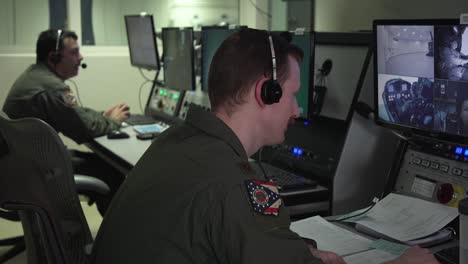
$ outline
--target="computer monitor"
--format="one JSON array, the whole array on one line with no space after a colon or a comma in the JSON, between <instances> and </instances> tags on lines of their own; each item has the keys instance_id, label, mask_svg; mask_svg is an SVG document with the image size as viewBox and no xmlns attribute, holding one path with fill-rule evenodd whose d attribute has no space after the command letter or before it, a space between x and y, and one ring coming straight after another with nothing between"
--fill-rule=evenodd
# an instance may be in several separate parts
<instances>
[{"instance_id":1,"label":"computer monitor","mask_svg":"<svg viewBox=\"0 0 468 264\"><path fill-rule=\"evenodd\" d=\"M193 28L162 28L163 50L164 73L165 87L171 89L180 91L185 90L195 90L194 61L193 32Z\"/></svg>"},{"instance_id":2,"label":"computer monitor","mask_svg":"<svg viewBox=\"0 0 468 264\"><path fill-rule=\"evenodd\" d=\"M156 37L154 29L153 15L124 15L128 43L130 54L131 66L153 70L160 70L160 65L156 41Z\"/></svg>"},{"instance_id":3,"label":"computer monitor","mask_svg":"<svg viewBox=\"0 0 468 264\"><path fill-rule=\"evenodd\" d=\"M375 101L377 106L377 115L376 120L378 124L392 128L401 130L406 133L414 134L462 143L467 143L465 139L468 135L468 54L468 33L465 25L460 25L458 20L375 20L374 25L374 35L376 43L374 50L376 55L374 60L375 74Z\"/></svg>"},{"instance_id":4,"label":"computer monitor","mask_svg":"<svg viewBox=\"0 0 468 264\"><path fill-rule=\"evenodd\" d=\"M208 91L208 78L210 65L213 57L215 53L221 44L228 36L237 31L243 27L234 28L213 26L211 27L202 27L201 36L201 78L202 90Z\"/></svg>"},{"instance_id":5,"label":"computer monitor","mask_svg":"<svg viewBox=\"0 0 468 264\"><path fill-rule=\"evenodd\" d=\"M321 118L340 123L346 123L350 121L352 114L352 106L361 73L371 41L371 34L363 32L350 33L316 32L315 36L314 69L315 67L314 86L314 98L312 103L310 104L313 109L309 110L312 114L311 119ZM321 108L319 112L317 108Z\"/></svg>"}]
</instances>

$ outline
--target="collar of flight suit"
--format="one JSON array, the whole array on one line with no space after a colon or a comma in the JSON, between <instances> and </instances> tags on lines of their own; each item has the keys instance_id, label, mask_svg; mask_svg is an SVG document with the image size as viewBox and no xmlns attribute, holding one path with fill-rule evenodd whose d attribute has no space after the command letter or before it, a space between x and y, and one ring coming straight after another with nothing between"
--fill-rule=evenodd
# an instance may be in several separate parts
<instances>
[{"instance_id":1,"label":"collar of flight suit","mask_svg":"<svg viewBox=\"0 0 468 264\"><path fill-rule=\"evenodd\" d=\"M228 127L225 123L211 112L207 111L203 109L199 106L192 104L189 109L187 115L186 122L191 125L199 129L212 136L220 139L230 146L243 160L247 161L248 159L247 155L244 148L239 139L232 129Z\"/></svg>"}]
</instances>

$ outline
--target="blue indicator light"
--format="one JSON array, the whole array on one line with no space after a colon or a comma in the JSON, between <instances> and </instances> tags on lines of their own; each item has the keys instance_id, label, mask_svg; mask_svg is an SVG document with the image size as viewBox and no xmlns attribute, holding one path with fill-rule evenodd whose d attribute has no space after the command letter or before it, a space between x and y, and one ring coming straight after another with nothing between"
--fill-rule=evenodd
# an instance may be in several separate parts
<instances>
[{"instance_id":1,"label":"blue indicator light","mask_svg":"<svg viewBox=\"0 0 468 264\"><path fill-rule=\"evenodd\" d=\"M297 148L293 148L293 153L296 154L298 153L298 149Z\"/></svg>"},{"instance_id":2,"label":"blue indicator light","mask_svg":"<svg viewBox=\"0 0 468 264\"><path fill-rule=\"evenodd\" d=\"M303 152L302 149L298 149L297 153L298 155L302 155Z\"/></svg>"},{"instance_id":3,"label":"blue indicator light","mask_svg":"<svg viewBox=\"0 0 468 264\"><path fill-rule=\"evenodd\" d=\"M310 124L308 123L310 122L304 121L304 125L306 125L306 126Z\"/></svg>"},{"instance_id":4,"label":"blue indicator light","mask_svg":"<svg viewBox=\"0 0 468 264\"><path fill-rule=\"evenodd\" d=\"M459 147L456 147L455 152L457 154L462 154L463 152L463 148ZM466 154L466 151L465 152Z\"/></svg>"},{"instance_id":5,"label":"blue indicator light","mask_svg":"<svg viewBox=\"0 0 468 264\"><path fill-rule=\"evenodd\" d=\"M466 149L464 153L464 156L468 156L468 149Z\"/></svg>"}]
</instances>

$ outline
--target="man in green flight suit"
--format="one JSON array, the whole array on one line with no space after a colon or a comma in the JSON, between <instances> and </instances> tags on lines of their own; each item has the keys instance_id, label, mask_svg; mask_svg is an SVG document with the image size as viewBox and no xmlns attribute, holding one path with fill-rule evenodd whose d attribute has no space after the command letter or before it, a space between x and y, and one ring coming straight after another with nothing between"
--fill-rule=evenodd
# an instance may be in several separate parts
<instances>
[{"instance_id":1,"label":"man in green flight suit","mask_svg":"<svg viewBox=\"0 0 468 264\"><path fill-rule=\"evenodd\" d=\"M53 127L57 132L61 132L79 144L88 141L94 137L103 135L113 130L119 129L120 123L128 118L129 108L125 103L118 104L103 112L99 112L89 108L79 106L71 89L64 81L77 75L83 58L80 52L76 34L71 31L50 29L40 33L36 45L36 64L30 65L20 77L14 83L7 97L2 110L11 118L35 117L43 120ZM107 197L91 197L97 200L98 208L102 214L106 209L113 194L119 187L124 178L122 174L108 165L93 153L81 152L75 150L71 152L75 173L93 176L101 179L107 183L111 189L111 194Z\"/></svg>"},{"instance_id":2,"label":"man in green flight suit","mask_svg":"<svg viewBox=\"0 0 468 264\"><path fill-rule=\"evenodd\" d=\"M297 234L291 231L288 211L281 202L276 186L262 175L257 175L247 159L265 145L283 142L288 125L300 114L295 94L300 90L300 75L299 64L303 56L301 50L276 34L254 29L241 29L226 39L214 55L210 68L208 84L212 112L205 111L199 107L191 107L185 123L167 130L150 147L132 171L114 199L102 224L93 247L93 263L175 263L179 264L198 263L344 263L342 258L333 253L320 251L306 244ZM430 261L432 256L422 249L416 248L407 253L427 262L407 262L409 263L435 263Z\"/></svg>"}]
</instances>

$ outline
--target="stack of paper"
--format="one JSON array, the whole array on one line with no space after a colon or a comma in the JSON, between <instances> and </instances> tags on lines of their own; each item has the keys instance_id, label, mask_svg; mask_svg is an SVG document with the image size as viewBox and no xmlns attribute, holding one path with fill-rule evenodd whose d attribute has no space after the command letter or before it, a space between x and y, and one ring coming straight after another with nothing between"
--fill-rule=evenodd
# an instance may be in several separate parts
<instances>
[{"instance_id":1,"label":"stack of paper","mask_svg":"<svg viewBox=\"0 0 468 264\"><path fill-rule=\"evenodd\" d=\"M319 216L315 216L292 223L290 227L291 230L297 233L302 237L306 238L313 239L317 242L317 248L320 250L331 251L343 256L362 251L368 250L372 241L359 235L330 223Z\"/></svg>"},{"instance_id":2,"label":"stack of paper","mask_svg":"<svg viewBox=\"0 0 468 264\"><path fill-rule=\"evenodd\" d=\"M369 229L373 230L391 238L401 241L408 241L418 239L435 233L443 228L458 216L458 212L457 208L447 206L431 202L416 198L391 193L375 205L365 216L355 220L349 219L348 221L357 223Z\"/></svg>"},{"instance_id":3,"label":"stack of paper","mask_svg":"<svg viewBox=\"0 0 468 264\"><path fill-rule=\"evenodd\" d=\"M345 220L357 223L368 228L393 239L401 241L409 241L428 236L435 233L444 227L458 216L458 209L434 203L419 199L392 193L379 202L368 212L363 217L362 215L352 220ZM346 263L364 263L369 264L386 262L397 257L403 253L408 247L400 244L393 243L383 240L372 241L360 235L328 222L319 216L315 216L292 223L290 227L292 231L298 233L301 237L313 239L317 242L317 249L325 251L330 251L344 257ZM356 211L347 215L357 215Z\"/></svg>"}]
</instances>

